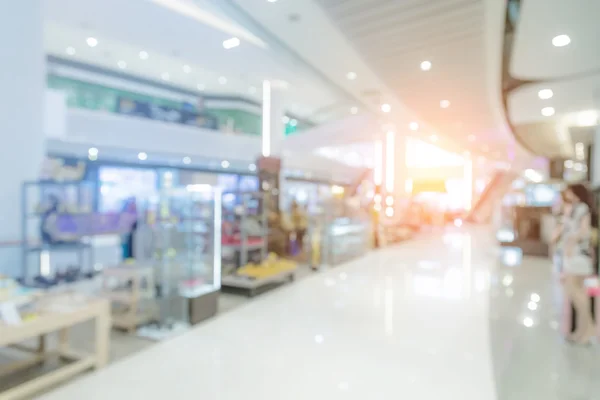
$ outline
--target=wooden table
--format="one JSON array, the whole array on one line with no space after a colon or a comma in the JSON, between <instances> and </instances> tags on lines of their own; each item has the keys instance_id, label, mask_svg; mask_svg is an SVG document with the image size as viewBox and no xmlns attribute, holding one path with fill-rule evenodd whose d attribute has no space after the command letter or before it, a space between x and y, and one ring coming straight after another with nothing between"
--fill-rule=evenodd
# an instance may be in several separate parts
<instances>
[{"instance_id":1,"label":"wooden table","mask_svg":"<svg viewBox=\"0 0 600 400\"><path fill-rule=\"evenodd\" d=\"M48 295L40 298L40 304L45 306L39 317L29 321L25 321L17 325L7 325L0 322L0 347L11 347L32 353L33 357L22 361L14 362L5 367L0 369L0 376L17 372L19 370L40 364L53 355L57 355L62 359L71 362L59 368L12 388L0 393L0 400L13 400L27 398L44 389L65 381L85 370L104 367L108 363L111 320L109 302L105 299L87 298L80 305L70 301L71 308L59 311L51 310L52 302L65 301L65 295L52 296ZM93 353L87 354L70 349L68 341L69 329L75 325L95 319L95 349ZM58 348L49 351L46 347L46 335L58 331ZM38 346L34 350L21 345L25 340L38 338Z\"/></svg>"},{"instance_id":2,"label":"wooden table","mask_svg":"<svg viewBox=\"0 0 600 400\"><path fill-rule=\"evenodd\" d=\"M126 330L132 335L138 327L152 321L158 320L159 316L158 308L155 301L155 294L154 267L134 264L129 265L125 264L119 266L103 268L103 291L106 297L114 303L126 306L126 311L119 313L115 312L112 316L112 321L113 327ZM109 287L111 279L122 285L129 283L129 288L122 290L113 290Z\"/></svg>"}]
</instances>

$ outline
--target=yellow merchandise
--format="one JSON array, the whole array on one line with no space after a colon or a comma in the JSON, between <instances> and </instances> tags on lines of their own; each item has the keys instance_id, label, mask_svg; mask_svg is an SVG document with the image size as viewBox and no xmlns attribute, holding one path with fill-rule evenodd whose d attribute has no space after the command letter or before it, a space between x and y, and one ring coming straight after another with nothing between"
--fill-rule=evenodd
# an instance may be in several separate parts
<instances>
[{"instance_id":1,"label":"yellow merchandise","mask_svg":"<svg viewBox=\"0 0 600 400\"><path fill-rule=\"evenodd\" d=\"M268 257L260 264L258 265L250 263L238 269L237 274L239 276L244 276L257 279L268 278L297 268L297 264L292 261L284 259L279 259L274 253L270 253Z\"/></svg>"}]
</instances>

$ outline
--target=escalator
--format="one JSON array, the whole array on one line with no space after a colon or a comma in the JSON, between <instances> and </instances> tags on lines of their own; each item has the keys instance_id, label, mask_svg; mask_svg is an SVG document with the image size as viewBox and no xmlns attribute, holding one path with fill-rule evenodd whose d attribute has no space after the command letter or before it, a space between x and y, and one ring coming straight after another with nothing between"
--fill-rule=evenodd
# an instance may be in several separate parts
<instances>
[{"instance_id":1,"label":"escalator","mask_svg":"<svg viewBox=\"0 0 600 400\"><path fill-rule=\"evenodd\" d=\"M467 217L468 222L481 223L490 223L494 212L495 208L509 189L516 176L508 171L497 171L477 201L473 206Z\"/></svg>"}]
</instances>

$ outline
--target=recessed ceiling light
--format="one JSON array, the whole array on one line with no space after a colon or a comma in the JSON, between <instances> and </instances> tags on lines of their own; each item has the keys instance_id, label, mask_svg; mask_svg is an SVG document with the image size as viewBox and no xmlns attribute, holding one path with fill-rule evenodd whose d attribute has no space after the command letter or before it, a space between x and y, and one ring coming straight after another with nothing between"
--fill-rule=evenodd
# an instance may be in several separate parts
<instances>
[{"instance_id":1,"label":"recessed ceiling light","mask_svg":"<svg viewBox=\"0 0 600 400\"><path fill-rule=\"evenodd\" d=\"M185 73L190 73L191 71L191 67L188 65L183 65L183 67L182 68Z\"/></svg>"},{"instance_id":2,"label":"recessed ceiling light","mask_svg":"<svg viewBox=\"0 0 600 400\"><path fill-rule=\"evenodd\" d=\"M286 116L284 116L282 117L282 121L284 124L288 124L290 122L290 118Z\"/></svg>"},{"instance_id":3,"label":"recessed ceiling light","mask_svg":"<svg viewBox=\"0 0 600 400\"><path fill-rule=\"evenodd\" d=\"M412 122L409 124L409 128L413 131L417 131L419 128L419 124L416 122Z\"/></svg>"},{"instance_id":4,"label":"recessed ceiling light","mask_svg":"<svg viewBox=\"0 0 600 400\"><path fill-rule=\"evenodd\" d=\"M385 113L389 113L391 110L391 106L388 104L386 103L381 105L381 110Z\"/></svg>"},{"instance_id":5,"label":"recessed ceiling light","mask_svg":"<svg viewBox=\"0 0 600 400\"><path fill-rule=\"evenodd\" d=\"M141 153L138 153L138 159L142 161L147 160L148 156L147 153L143 152L139 152Z\"/></svg>"},{"instance_id":6,"label":"recessed ceiling light","mask_svg":"<svg viewBox=\"0 0 600 400\"><path fill-rule=\"evenodd\" d=\"M440 107L444 109L448 108L450 105L450 101L446 100L442 100L440 103Z\"/></svg>"},{"instance_id":7,"label":"recessed ceiling light","mask_svg":"<svg viewBox=\"0 0 600 400\"><path fill-rule=\"evenodd\" d=\"M167 81L171 78L170 77L169 73L165 72L161 74L161 78L166 81Z\"/></svg>"},{"instance_id":8,"label":"recessed ceiling light","mask_svg":"<svg viewBox=\"0 0 600 400\"><path fill-rule=\"evenodd\" d=\"M437 142L438 138L437 135L432 135L431 134L430 139L432 142Z\"/></svg>"},{"instance_id":9,"label":"recessed ceiling light","mask_svg":"<svg viewBox=\"0 0 600 400\"><path fill-rule=\"evenodd\" d=\"M225 160L224 159L221 163L222 168L226 169L229 168L230 164L229 161Z\"/></svg>"},{"instance_id":10,"label":"recessed ceiling light","mask_svg":"<svg viewBox=\"0 0 600 400\"><path fill-rule=\"evenodd\" d=\"M184 164L190 164L191 162L191 158L186 156L187 157L184 157L182 161L183 161Z\"/></svg>"},{"instance_id":11,"label":"recessed ceiling light","mask_svg":"<svg viewBox=\"0 0 600 400\"><path fill-rule=\"evenodd\" d=\"M476 140L476 136L474 135L469 135L468 137L468 141L473 142Z\"/></svg>"},{"instance_id":12,"label":"recessed ceiling light","mask_svg":"<svg viewBox=\"0 0 600 400\"><path fill-rule=\"evenodd\" d=\"M203 84L197 84L197 89L200 91L204 91L205 89L205 85Z\"/></svg>"},{"instance_id":13,"label":"recessed ceiling light","mask_svg":"<svg viewBox=\"0 0 600 400\"><path fill-rule=\"evenodd\" d=\"M346 75L347 79L349 80L353 80L357 79L357 74L354 72L348 72Z\"/></svg>"},{"instance_id":14,"label":"recessed ceiling light","mask_svg":"<svg viewBox=\"0 0 600 400\"><path fill-rule=\"evenodd\" d=\"M92 37L88 37L86 40L86 44L87 43L89 47L96 47L98 44L98 40L96 38Z\"/></svg>"},{"instance_id":15,"label":"recessed ceiling light","mask_svg":"<svg viewBox=\"0 0 600 400\"><path fill-rule=\"evenodd\" d=\"M223 85L227 84L227 78L223 76L222 76L218 78L218 82Z\"/></svg>"},{"instance_id":16,"label":"recessed ceiling light","mask_svg":"<svg viewBox=\"0 0 600 400\"><path fill-rule=\"evenodd\" d=\"M291 119L289 123L290 125L290 126L294 127L297 126L297 122L298 123L296 119Z\"/></svg>"},{"instance_id":17,"label":"recessed ceiling light","mask_svg":"<svg viewBox=\"0 0 600 400\"><path fill-rule=\"evenodd\" d=\"M148 52L144 51L140 51L139 56L139 58L143 60L147 60L149 57L149 56Z\"/></svg>"},{"instance_id":18,"label":"recessed ceiling light","mask_svg":"<svg viewBox=\"0 0 600 400\"><path fill-rule=\"evenodd\" d=\"M562 47L566 46L570 44L571 40L569 36L564 34L560 34L562 35L555 36L552 40L552 44L556 47Z\"/></svg>"},{"instance_id":19,"label":"recessed ceiling light","mask_svg":"<svg viewBox=\"0 0 600 400\"><path fill-rule=\"evenodd\" d=\"M120 59L117 64L120 69L125 69L127 67L127 63L125 61L121 60Z\"/></svg>"},{"instance_id":20,"label":"recessed ceiling light","mask_svg":"<svg viewBox=\"0 0 600 400\"><path fill-rule=\"evenodd\" d=\"M423 61L422 63L421 61L420 67L422 71L427 71L431 70L432 67L432 63L429 61Z\"/></svg>"},{"instance_id":21,"label":"recessed ceiling light","mask_svg":"<svg viewBox=\"0 0 600 400\"><path fill-rule=\"evenodd\" d=\"M250 86L248 90L249 93L251 94L255 94L257 91L256 87L252 86Z\"/></svg>"},{"instance_id":22,"label":"recessed ceiling light","mask_svg":"<svg viewBox=\"0 0 600 400\"><path fill-rule=\"evenodd\" d=\"M270 3L274 3L278 1L279 0L266 0Z\"/></svg>"},{"instance_id":23,"label":"recessed ceiling light","mask_svg":"<svg viewBox=\"0 0 600 400\"><path fill-rule=\"evenodd\" d=\"M544 116L549 117L554 115L555 113L555 109L552 107L545 107L541 110L541 114Z\"/></svg>"},{"instance_id":24,"label":"recessed ceiling light","mask_svg":"<svg viewBox=\"0 0 600 400\"><path fill-rule=\"evenodd\" d=\"M223 47L228 50L239 46L240 44L241 43L239 38L235 37L223 41Z\"/></svg>"},{"instance_id":25,"label":"recessed ceiling light","mask_svg":"<svg viewBox=\"0 0 600 400\"><path fill-rule=\"evenodd\" d=\"M550 89L543 89L538 92L538 97L543 100L549 99L553 97L553 91Z\"/></svg>"},{"instance_id":26,"label":"recessed ceiling light","mask_svg":"<svg viewBox=\"0 0 600 400\"><path fill-rule=\"evenodd\" d=\"M249 171L253 172L256 171L256 165L254 164L250 164L248 168L249 170Z\"/></svg>"},{"instance_id":27,"label":"recessed ceiling light","mask_svg":"<svg viewBox=\"0 0 600 400\"><path fill-rule=\"evenodd\" d=\"M351 107L350 112L353 114L357 114L358 112L358 107L354 106L355 107Z\"/></svg>"},{"instance_id":28,"label":"recessed ceiling light","mask_svg":"<svg viewBox=\"0 0 600 400\"><path fill-rule=\"evenodd\" d=\"M68 55L72 56L76 54L76 51L74 47L67 47L66 52Z\"/></svg>"},{"instance_id":29,"label":"recessed ceiling light","mask_svg":"<svg viewBox=\"0 0 600 400\"><path fill-rule=\"evenodd\" d=\"M97 156L99 152L97 148L93 147L92 147L88 149L88 155L91 156Z\"/></svg>"}]
</instances>

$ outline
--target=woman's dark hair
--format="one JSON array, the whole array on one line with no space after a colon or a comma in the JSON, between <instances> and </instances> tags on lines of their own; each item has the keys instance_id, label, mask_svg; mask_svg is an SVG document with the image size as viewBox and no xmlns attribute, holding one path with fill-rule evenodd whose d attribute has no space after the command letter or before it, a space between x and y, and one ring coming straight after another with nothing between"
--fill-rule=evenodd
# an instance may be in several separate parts
<instances>
[{"instance_id":1,"label":"woman's dark hair","mask_svg":"<svg viewBox=\"0 0 600 400\"><path fill-rule=\"evenodd\" d=\"M595 205L593 201L591 193L585 185L581 184L571 184L568 188L581 202L587 205L590 211L591 217L591 226L594 228L598 228L598 216Z\"/></svg>"}]
</instances>

